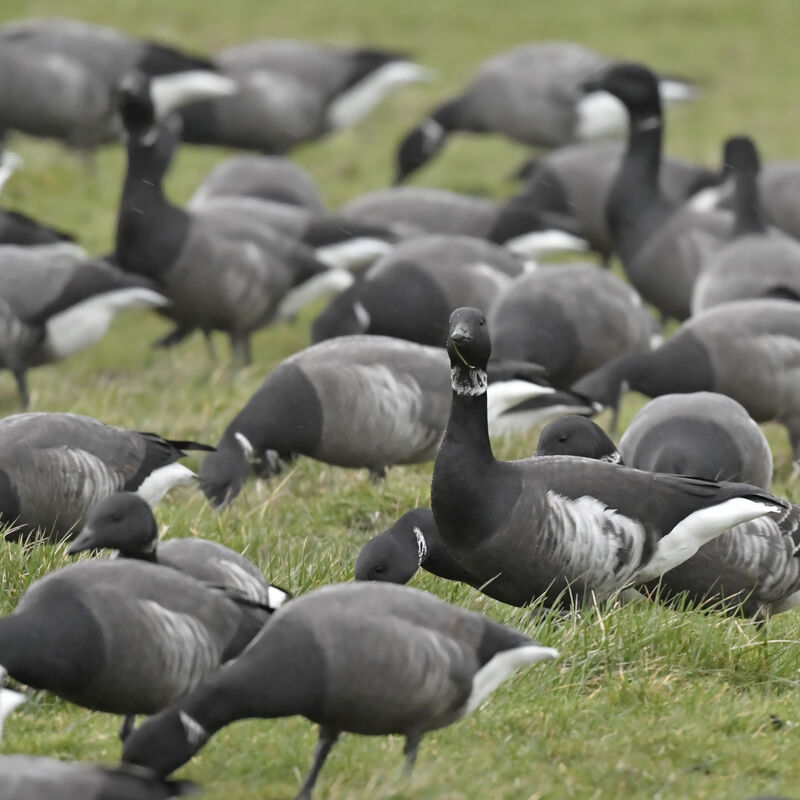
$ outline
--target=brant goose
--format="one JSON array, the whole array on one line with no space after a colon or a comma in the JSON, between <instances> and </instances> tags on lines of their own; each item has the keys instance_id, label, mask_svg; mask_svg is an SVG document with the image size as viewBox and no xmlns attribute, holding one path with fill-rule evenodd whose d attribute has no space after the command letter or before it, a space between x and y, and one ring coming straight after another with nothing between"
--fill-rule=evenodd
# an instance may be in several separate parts
<instances>
[{"instance_id":1,"label":"brant goose","mask_svg":"<svg viewBox=\"0 0 800 800\"><path fill-rule=\"evenodd\" d=\"M256 565L239 553L214 541L195 537L175 539L160 542L157 524L150 506L139 494L128 492L117 492L102 499L87 515L82 530L70 544L66 553L73 555L89 550L104 548L118 550L121 557L144 560L176 569L204 582L224 589L231 595L256 604L276 609L289 597L287 592L268 583Z\"/></svg>"},{"instance_id":2,"label":"brant goose","mask_svg":"<svg viewBox=\"0 0 800 800\"><path fill-rule=\"evenodd\" d=\"M216 450L205 459L199 473L203 490L215 508L229 503L239 494L249 473L252 459L259 474L266 476L278 470L278 460L303 455L341 467L368 468L373 475L383 477L387 466L433 460L446 425L450 402L445 349L382 336L345 336L315 344L282 361L227 427ZM515 364L509 372L500 363L499 380L490 386L494 414L498 415L515 402L540 395L546 405L554 389L536 382L537 368L528 369L527 380L516 380ZM530 365L519 365L522 376Z\"/></svg>"},{"instance_id":3,"label":"brant goose","mask_svg":"<svg viewBox=\"0 0 800 800\"><path fill-rule=\"evenodd\" d=\"M161 776L168 775L192 757L218 729L246 717L270 718L301 715L320 726L319 740L312 767L296 799L308 800L328 754L343 731L368 735L404 735L407 770L412 770L423 734L451 724L477 708L491 692L519 668L558 657L558 652L482 615L457 608L425 592L392 584L350 583L324 587L289 603L279 610L243 655L170 708L147 721L126 742L122 762L148 767Z\"/></svg>"},{"instance_id":4,"label":"brant goose","mask_svg":"<svg viewBox=\"0 0 800 800\"><path fill-rule=\"evenodd\" d=\"M168 567L126 559L94 559L62 567L33 582L20 599L13 613L0 619L0 673L34 688L46 690L82 707L127 716L120 735L123 739L130 733L136 714L153 714L177 700L230 659L238 655L261 628L273 609L243 601Z\"/></svg>"},{"instance_id":5,"label":"brant goose","mask_svg":"<svg viewBox=\"0 0 800 800\"><path fill-rule=\"evenodd\" d=\"M375 49L350 49L292 40L261 40L234 46L218 53L215 60L224 74L236 80L239 89L234 95L193 104L182 109L185 141L278 154L284 153L303 143L320 139L336 131L355 125L395 89L405 85L429 80L432 72L408 60L403 54Z\"/></svg>"},{"instance_id":6,"label":"brant goose","mask_svg":"<svg viewBox=\"0 0 800 800\"><path fill-rule=\"evenodd\" d=\"M800 354L800 304L787 300L761 299L736 301L713 307L684 322L671 338L652 352L629 354L610 362L580 379L574 386L574 390L616 411L625 392L635 390L651 397L667 394L707 391L726 395L739 402L756 422L775 420L782 423L788 430L795 459L800 458L800 382L797 377Z\"/></svg>"},{"instance_id":7,"label":"brant goose","mask_svg":"<svg viewBox=\"0 0 800 800\"><path fill-rule=\"evenodd\" d=\"M554 456L507 462L495 461L488 433L485 370L492 349L485 318L478 309L459 309L452 314L447 348L450 358L453 393L450 417L435 463L431 491L431 509L445 545L459 563L483 583L493 582L493 594L505 602L521 606L542 595L550 606L595 596L601 599L627 586L656 578L694 554L700 546L731 526L772 513L786 514L787 503L753 486L647 473L605 462Z\"/></svg>"},{"instance_id":8,"label":"brant goose","mask_svg":"<svg viewBox=\"0 0 800 800\"><path fill-rule=\"evenodd\" d=\"M396 182L402 182L439 152L449 135L455 132L498 133L520 143L534 146L559 147L577 141L601 138L624 133L624 110L612 97L600 92L587 96L582 95L582 84L587 78L613 62L607 57L578 44L566 42L540 42L524 45L492 57L481 65L466 88L460 95L441 104L405 137L398 148ZM669 78L662 81L660 87L666 99L685 100L694 97L694 90L684 81Z\"/></svg>"},{"instance_id":9,"label":"brant goose","mask_svg":"<svg viewBox=\"0 0 800 800\"><path fill-rule=\"evenodd\" d=\"M58 759L27 755L0 755L0 800L120 800L167 800L194 793L198 789L194 784L184 781L163 781L147 770L123 765L115 768L111 768L87 763L62 761Z\"/></svg>"},{"instance_id":10,"label":"brant goose","mask_svg":"<svg viewBox=\"0 0 800 800\"><path fill-rule=\"evenodd\" d=\"M630 120L628 146L621 166L608 197L606 212L615 250L619 255L626 273L643 298L658 308L664 316L681 320L689 317L692 288L703 263L729 236L732 226L730 213L717 211L701 212L686 206L677 208L662 194L659 182L663 133L663 121L657 78L647 68L636 64L615 64L600 77L586 83L586 91L604 90L618 97L626 106Z\"/></svg>"},{"instance_id":11,"label":"brant goose","mask_svg":"<svg viewBox=\"0 0 800 800\"><path fill-rule=\"evenodd\" d=\"M751 138L740 136L727 140L725 146L725 161L733 170L735 185L735 223L731 241L714 254L704 267L694 287L692 299L692 312L697 313L709 307L734 300L784 296L788 299L800 299L800 244L789 236L768 228L759 198L758 177L760 166L759 154Z\"/></svg>"},{"instance_id":12,"label":"brant goose","mask_svg":"<svg viewBox=\"0 0 800 800\"><path fill-rule=\"evenodd\" d=\"M37 529L55 541L70 534L94 505L105 496L120 490L135 491L151 504L156 504L173 486L192 484L196 477L192 471L176 462L186 455L185 450L213 450L210 446L189 441L171 441L152 433L143 433L107 425L93 418L67 413L24 413L3 418L0 424L0 522L12 527L5 532L7 537L16 538L29 535Z\"/></svg>"},{"instance_id":13,"label":"brant goose","mask_svg":"<svg viewBox=\"0 0 800 800\"><path fill-rule=\"evenodd\" d=\"M429 345L443 346L446 339L449 316L453 309L467 304L488 309L500 291L515 277L523 273L523 265L507 249L466 235L425 235L402 242L381 258L352 286L334 298L312 323L312 341L316 342L342 335L361 333L390 336Z\"/></svg>"}]
</instances>

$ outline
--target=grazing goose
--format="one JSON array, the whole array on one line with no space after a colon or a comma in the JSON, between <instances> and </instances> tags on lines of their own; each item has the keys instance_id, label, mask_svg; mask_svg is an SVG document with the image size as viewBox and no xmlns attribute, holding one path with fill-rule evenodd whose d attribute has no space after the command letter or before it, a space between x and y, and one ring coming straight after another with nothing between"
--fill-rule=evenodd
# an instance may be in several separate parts
<instances>
[{"instance_id":1,"label":"grazing goose","mask_svg":"<svg viewBox=\"0 0 800 800\"><path fill-rule=\"evenodd\" d=\"M256 155L238 155L226 159L215 166L194 193L188 204L192 207L214 197L245 196L299 207L318 214L326 213L326 204L321 193L310 173L300 165L287 158Z\"/></svg>"},{"instance_id":2,"label":"grazing goose","mask_svg":"<svg viewBox=\"0 0 800 800\"><path fill-rule=\"evenodd\" d=\"M216 73L216 67L206 59L187 55L171 47L130 37L113 29L65 19L33 19L0 27L0 64L3 74L13 74L16 80L3 83L0 92L0 130L14 129L33 136L59 139L74 149L91 149L118 136L119 130L116 114L116 89L124 75L131 71L139 71L154 77L154 91L159 107L165 110L184 100L232 91L231 81Z\"/></svg>"},{"instance_id":3,"label":"grazing goose","mask_svg":"<svg viewBox=\"0 0 800 800\"><path fill-rule=\"evenodd\" d=\"M498 293L516 276L522 274L523 266L508 250L476 238L458 235L427 235L400 243L373 265L358 282L337 296L312 324L312 341L316 342L342 335L361 333L390 336L441 347L446 340L448 319L451 311L466 304L488 309Z\"/></svg>"},{"instance_id":4,"label":"grazing goose","mask_svg":"<svg viewBox=\"0 0 800 800\"><path fill-rule=\"evenodd\" d=\"M582 82L611 63L610 59L578 44L563 42L540 42L520 46L512 50L496 55L481 65L462 94L441 104L404 138L398 149L396 182L402 182L440 151L449 134L460 131L479 133L500 133L517 142L534 146L558 147L578 141L621 135L624 131L624 111L614 99L600 92L587 96L582 93ZM673 79L661 81L661 91L667 99L690 99L694 93L689 84Z\"/></svg>"},{"instance_id":5,"label":"grazing goose","mask_svg":"<svg viewBox=\"0 0 800 800\"><path fill-rule=\"evenodd\" d=\"M26 374L28 368L62 360L100 341L106 333L115 316L124 310L156 308L167 304L167 299L154 290L150 281L123 273L102 261L87 262L68 253L60 255L45 249L2 245L0 249L0 295L4 308L2 315L3 340L0 364L13 373L18 385L22 406L27 407L29 403Z\"/></svg>"},{"instance_id":6,"label":"grazing goose","mask_svg":"<svg viewBox=\"0 0 800 800\"><path fill-rule=\"evenodd\" d=\"M452 314L448 342L453 392L450 419L435 462L431 491L431 509L448 551L477 581L494 583L492 591L501 601L520 606L542 596L548 605L565 604L591 596L604 598L629 585L654 579L686 559L729 526L774 513L785 514L788 503L747 484L722 483L647 473L605 462L554 456L501 463L494 458L488 433L485 370L492 349L485 318L478 309L459 309Z\"/></svg>"},{"instance_id":7,"label":"grazing goose","mask_svg":"<svg viewBox=\"0 0 800 800\"><path fill-rule=\"evenodd\" d=\"M800 506L795 505L781 520L765 517L734 526L700 548L697 553L647 586L663 601L683 597L696 605L717 608L761 619L800 606ZM742 480L768 487L772 461L765 437L741 407L727 397L706 393L675 395L655 399L634 418L619 447L627 465L638 469L702 477L721 475L730 480ZM543 431L539 443L539 453L622 459L601 428L582 417L558 420ZM436 540L426 531L426 542ZM378 564L385 565L389 559L385 556Z\"/></svg>"},{"instance_id":8,"label":"grazing goose","mask_svg":"<svg viewBox=\"0 0 800 800\"><path fill-rule=\"evenodd\" d=\"M624 144L617 142L591 142L564 147L544 154L539 158L527 163L521 176L525 178L526 184L522 192L508 202L503 224L498 221L494 235L500 241L516 234L514 216L508 212L520 207L542 214L547 212L564 215L574 220L574 233L586 240L590 246L607 260L613 252L613 242L606 214L607 201L615 179L620 170L625 150ZM663 156L659 173L660 190L669 202L676 207L701 190L720 183L721 178L718 172L677 159Z\"/></svg>"},{"instance_id":9,"label":"grazing goose","mask_svg":"<svg viewBox=\"0 0 800 800\"><path fill-rule=\"evenodd\" d=\"M625 392L630 389L652 397L673 393L714 392L726 395L739 402L756 422L776 420L788 429L795 460L800 458L800 312L800 304L788 300L762 299L737 301L713 307L686 321L669 340L653 351L622 356L580 379L574 386L574 390L616 411Z\"/></svg>"},{"instance_id":10,"label":"grazing goose","mask_svg":"<svg viewBox=\"0 0 800 800\"><path fill-rule=\"evenodd\" d=\"M574 221L562 215L543 215L524 209L513 209L513 238L501 238L496 231L509 229L508 217L509 211L494 200L425 187L394 187L364 194L342 207L340 212L344 217L419 235L424 233L472 236L503 244L523 256L534 257L540 253L556 250L585 251L587 243L567 231ZM566 226L567 230L560 230L558 226Z\"/></svg>"},{"instance_id":11,"label":"grazing goose","mask_svg":"<svg viewBox=\"0 0 800 800\"><path fill-rule=\"evenodd\" d=\"M150 506L139 494L128 492L117 492L106 497L90 510L85 520L83 528L67 549L69 556L88 550L106 548L118 550L121 557L147 561L176 569L213 586L223 588L235 597L240 596L248 601L276 609L290 596L284 591L268 583L256 565L239 553L214 541L194 537L174 539L159 543L158 527Z\"/></svg>"},{"instance_id":12,"label":"grazing goose","mask_svg":"<svg viewBox=\"0 0 800 800\"><path fill-rule=\"evenodd\" d=\"M286 359L276 368L227 427L219 441L218 450L205 458L200 471L201 487L215 508L231 502L241 491L254 458L257 471L265 476L275 471L278 458L286 460L300 454L337 466L369 469L374 476L383 476L387 466L428 461L434 458L446 424L451 399L447 379L447 357L443 348L423 346L395 338L362 335L341 337L313 345ZM502 413L509 404L540 395L545 406L554 393L552 387L514 379L495 382L490 388L494 414ZM514 373L497 377L514 378Z\"/></svg>"},{"instance_id":13,"label":"grazing goose","mask_svg":"<svg viewBox=\"0 0 800 800\"><path fill-rule=\"evenodd\" d=\"M653 73L641 65L622 63L613 66L597 79L587 82L586 91L604 90L619 98L626 106L630 121L627 150L607 200L607 218L616 251L631 282L644 299L656 306L664 316L683 320L690 315L691 294L697 276L708 257L725 242L732 229L732 217L725 211L700 212L688 206L676 207L662 194L659 182L663 133L663 120L657 80Z\"/></svg>"},{"instance_id":14,"label":"grazing goose","mask_svg":"<svg viewBox=\"0 0 800 800\"><path fill-rule=\"evenodd\" d=\"M713 480L740 481L769 489L772 480L773 462L769 445L764 434L740 403L727 396L711 392L695 392L684 394L668 394L654 399L639 411L621 439L619 449L626 464L638 469L687 475Z\"/></svg>"},{"instance_id":15,"label":"grazing goose","mask_svg":"<svg viewBox=\"0 0 800 800\"><path fill-rule=\"evenodd\" d=\"M518 668L558 657L558 652L484 616L457 608L427 593L411 588L386 584L351 583L328 586L305 595L280 609L244 654L171 708L144 723L125 745L122 762L144 766L165 777L191 758L220 728L245 717L274 718L300 714L321 727L313 765L296 799L308 800L330 750L343 732L371 735L401 734L406 740L404 751L408 770L413 769L421 739L425 732L450 725L478 707L484 699Z\"/></svg>"},{"instance_id":16,"label":"grazing goose","mask_svg":"<svg viewBox=\"0 0 800 800\"><path fill-rule=\"evenodd\" d=\"M725 144L725 163L732 166L735 182L735 224L731 241L715 253L705 266L695 285L692 298L692 312L697 313L714 305L735 300L784 295L790 299L800 299L800 243L788 236L768 228L759 198L758 179L760 164L758 152L753 141L747 137L732 137Z\"/></svg>"},{"instance_id":17,"label":"grazing goose","mask_svg":"<svg viewBox=\"0 0 800 800\"><path fill-rule=\"evenodd\" d=\"M253 150L269 154L282 154L303 143L319 139L337 131L354 125L367 115L389 94L403 85L429 80L430 71L408 60L404 55L383 50L339 48L315 43L289 40L263 40L235 46L219 52L215 59L223 73L237 81L238 91L233 96L196 103L181 110L184 141Z\"/></svg>"},{"instance_id":18,"label":"grazing goose","mask_svg":"<svg viewBox=\"0 0 800 800\"><path fill-rule=\"evenodd\" d=\"M79 762L70 762L38 756L22 755L0 756L0 800L110 800L168 800L194 793L197 789L194 784L183 781L164 781L143 769L121 766L113 768Z\"/></svg>"},{"instance_id":19,"label":"grazing goose","mask_svg":"<svg viewBox=\"0 0 800 800\"><path fill-rule=\"evenodd\" d=\"M124 738L130 732L135 714L153 714L180 698L227 661L239 654L268 618L272 609L242 602L187 575L167 567L125 559L94 559L60 568L33 582L22 596L13 613L0 619L0 673L34 688L47 690L79 706L128 717L120 735Z\"/></svg>"},{"instance_id":20,"label":"grazing goose","mask_svg":"<svg viewBox=\"0 0 800 800\"><path fill-rule=\"evenodd\" d=\"M94 505L107 495L120 490L135 491L151 504L155 504L174 486L194 483L195 474L176 461L186 456L185 450L211 450L210 446L188 441L171 441L152 433L142 433L111 426L89 417L65 413L25 413L0 419L0 519L4 525L14 525L6 534L7 538L25 536L38 529L53 540L69 535Z\"/></svg>"},{"instance_id":21,"label":"grazing goose","mask_svg":"<svg viewBox=\"0 0 800 800\"><path fill-rule=\"evenodd\" d=\"M121 89L121 111L128 136L128 166L117 223L115 260L124 270L152 278L170 302L169 315L179 326L167 339L177 341L195 328L207 334L214 330L225 331L229 336L234 350L246 364L251 360L249 342L251 333L272 321L282 300L293 287L309 276L305 271L308 266L319 272L327 272L323 265L302 257L290 262L285 253L274 246L275 233L268 230L256 233L251 225L226 218L212 224L172 204L163 193L162 180L179 141L176 120L158 121L149 92L149 83L143 75L132 75Z\"/></svg>"}]
</instances>

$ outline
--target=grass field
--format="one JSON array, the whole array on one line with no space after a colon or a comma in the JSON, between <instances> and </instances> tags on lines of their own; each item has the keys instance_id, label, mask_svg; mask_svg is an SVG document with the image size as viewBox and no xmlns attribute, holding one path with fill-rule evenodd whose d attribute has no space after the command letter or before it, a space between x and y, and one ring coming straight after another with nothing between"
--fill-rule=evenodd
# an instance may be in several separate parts
<instances>
[{"instance_id":1,"label":"grass field","mask_svg":"<svg viewBox=\"0 0 800 800\"><path fill-rule=\"evenodd\" d=\"M523 629L563 652L561 661L520 675L497 692L487 706L456 726L426 736L411 784L399 780L402 740L347 737L337 746L322 775L316 796L335 799L428 798L446 799L621 798L745 798L756 793L800 795L800 656L796 614L784 614L759 631L748 622L651 606L590 609L566 621L531 622L527 612L503 606L471 590L424 576L414 584ZM203 51L255 37L289 36L411 49L418 60L439 70L440 82L396 95L358 128L295 154L313 172L331 206L388 183L396 140L434 103L457 89L480 60L497 51L533 39L571 39L700 80L705 95L695 106L670 113L668 150L714 165L723 136L746 131L756 136L766 158L796 158L800 109L796 78L799 6L795 0L745 3L728 0L663 0L658 5L637 0L573 0L565 3L434 0L427 2L288 0L173 1L105 0L4 0L0 20L56 14L100 22ZM271 483L251 483L232 509L215 516L198 492L176 491L157 512L167 535L200 535L243 549L277 582L298 593L332 581L349 580L360 545L408 508L429 502L430 465L394 469L380 486L368 482L366 474L301 460ZM232 377L226 354L216 366L194 339L173 353L153 352L148 345L168 328L154 316L120 319L104 343L64 364L35 371L30 377L34 410L79 412L138 429L213 442L278 360L308 344L310 311L293 326L277 325L255 337L255 365ZM110 248L124 165L119 147L101 151L92 172L58 146L15 137L11 146L25 158L26 169L8 184L2 202L74 231L93 253ZM274 800L294 796L310 763L316 734L309 722L299 719L239 723L223 731L178 775L203 783L209 798ZM119 758L118 719L86 711L39 693L8 721L1 752L26 752L112 763ZM525 152L498 139L461 137L416 182L500 197L514 190L506 178ZM0 612L8 613L30 581L65 562L61 549L0 544ZM167 183L173 199L183 201L225 152L195 148L181 153ZM787 485L790 452L783 429L767 426L776 457L776 492L800 501L799 489ZM16 412L16 391L9 375L0 376L0 414ZM535 436L499 447L504 457L526 455L536 443ZM643 400L629 396L623 414L627 420Z\"/></svg>"}]
</instances>

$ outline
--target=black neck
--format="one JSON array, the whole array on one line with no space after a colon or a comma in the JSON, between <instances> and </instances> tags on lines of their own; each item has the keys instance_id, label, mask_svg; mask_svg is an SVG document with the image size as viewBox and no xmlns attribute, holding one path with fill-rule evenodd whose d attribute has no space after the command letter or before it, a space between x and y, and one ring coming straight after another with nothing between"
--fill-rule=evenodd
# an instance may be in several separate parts
<instances>
[{"instance_id":1,"label":"black neck","mask_svg":"<svg viewBox=\"0 0 800 800\"><path fill-rule=\"evenodd\" d=\"M463 129L462 124L461 102L459 98L446 102L437 107L428 117L441 125L443 129L449 133L455 131Z\"/></svg>"},{"instance_id":2,"label":"black neck","mask_svg":"<svg viewBox=\"0 0 800 800\"><path fill-rule=\"evenodd\" d=\"M660 105L649 111L630 111L629 139L620 170L611 189L607 205L608 220L616 248L625 264L629 262L648 238L675 209L660 192L659 177L662 152L663 124Z\"/></svg>"},{"instance_id":3,"label":"black neck","mask_svg":"<svg viewBox=\"0 0 800 800\"><path fill-rule=\"evenodd\" d=\"M692 336L683 336L678 340L672 340L653 352L632 354L624 358L620 366L623 374L630 388L651 397L656 397L666 394L705 391L713 391L713 371L708 355L701 345Z\"/></svg>"},{"instance_id":4,"label":"black neck","mask_svg":"<svg viewBox=\"0 0 800 800\"><path fill-rule=\"evenodd\" d=\"M761 207L757 172L749 169L736 173L735 180L734 206L735 212L734 236L742 236L750 234L763 234L767 232L767 224Z\"/></svg>"}]
</instances>

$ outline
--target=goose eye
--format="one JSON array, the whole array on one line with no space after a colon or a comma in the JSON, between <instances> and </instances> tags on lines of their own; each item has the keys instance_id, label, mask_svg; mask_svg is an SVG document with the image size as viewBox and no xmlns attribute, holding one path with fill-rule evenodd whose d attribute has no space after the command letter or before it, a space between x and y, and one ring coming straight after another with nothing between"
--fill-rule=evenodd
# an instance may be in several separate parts
<instances>
[{"instance_id":1,"label":"goose eye","mask_svg":"<svg viewBox=\"0 0 800 800\"><path fill-rule=\"evenodd\" d=\"M479 323L480 326L484 326L486 321L485 318L481 318L481 319Z\"/></svg>"},{"instance_id":2,"label":"goose eye","mask_svg":"<svg viewBox=\"0 0 800 800\"><path fill-rule=\"evenodd\" d=\"M110 516L110 520L112 523L116 523L120 522L123 518L122 514L117 512L118 513L115 513Z\"/></svg>"},{"instance_id":3,"label":"goose eye","mask_svg":"<svg viewBox=\"0 0 800 800\"><path fill-rule=\"evenodd\" d=\"M387 570L386 566L382 564L379 564L374 567L375 574L382 574L386 572Z\"/></svg>"},{"instance_id":4,"label":"goose eye","mask_svg":"<svg viewBox=\"0 0 800 800\"><path fill-rule=\"evenodd\" d=\"M566 442L568 437L564 434L563 434L558 437L558 441L561 443L565 443Z\"/></svg>"}]
</instances>

